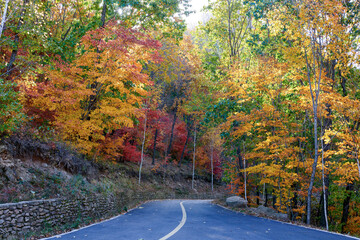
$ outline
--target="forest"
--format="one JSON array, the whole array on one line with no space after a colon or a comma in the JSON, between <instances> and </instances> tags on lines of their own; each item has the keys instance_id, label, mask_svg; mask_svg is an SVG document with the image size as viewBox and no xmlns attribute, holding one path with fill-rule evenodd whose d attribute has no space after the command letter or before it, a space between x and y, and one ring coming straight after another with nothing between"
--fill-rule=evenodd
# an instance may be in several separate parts
<instances>
[{"instance_id":1,"label":"forest","mask_svg":"<svg viewBox=\"0 0 360 240\"><path fill-rule=\"evenodd\" d=\"M359 70L360 24L360 3L354 0L211 0L203 10L209 18L193 29L187 29L183 18L191 13L191 6L188 0L0 0L0 141L14 135L46 141L50 146L59 141L84 155L88 161L117 163L136 162L141 168L144 156L151 157L155 169L170 164L191 164L198 171L211 176L211 181L220 181L228 186L228 190L247 199L252 206L263 204L289 215L289 219L344 233L360 235L360 131L360 74Z\"/></svg>"}]
</instances>

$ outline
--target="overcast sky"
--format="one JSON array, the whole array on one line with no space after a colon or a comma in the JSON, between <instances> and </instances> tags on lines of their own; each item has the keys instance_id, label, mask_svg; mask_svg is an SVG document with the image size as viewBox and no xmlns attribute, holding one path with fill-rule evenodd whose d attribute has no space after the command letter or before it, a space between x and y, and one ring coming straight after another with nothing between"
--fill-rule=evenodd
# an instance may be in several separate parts
<instances>
[{"instance_id":1,"label":"overcast sky","mask_svg":"<svg viewBox=\"0 0 360 240\"><path fill-rule=\"evenodd\" d=\"M203 7L203 6L208 4L208 0L190 0L189 2L192 6L192 10L194 10L197 12L192 14L185 19L189 29L193 27L196 26L199 21L203 20L204 13L201 13L200 11Z\"/></svg>"}]
</instances>

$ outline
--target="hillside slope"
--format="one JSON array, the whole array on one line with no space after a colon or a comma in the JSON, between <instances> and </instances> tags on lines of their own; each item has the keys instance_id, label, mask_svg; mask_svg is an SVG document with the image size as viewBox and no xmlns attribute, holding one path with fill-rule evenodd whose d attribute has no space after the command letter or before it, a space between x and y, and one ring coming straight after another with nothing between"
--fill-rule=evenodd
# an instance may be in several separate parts
<instances>
[{"instance_id":1,"label":"hillside slope","mask_svg":"<svg viewBox=\"0 0 360 240\"><path fill-rule=\"evenodd\" d=\"M123 205L119 211L125 210L147 200L170 198L209 198L220 197L225 191L223 187L216 183L214 192L211 192L211 185L207 176L196 176L194 184L195 189L191 189L192 179L192 170L190 165L183 164L181 168L171 163L165 166L158 164L152 165L150 158L145 158L142 173L141 184L138 183L138 173L139 165L135 163L91 163L64 146L52 146L43 142L12 138L0 144L0 203L4 203L57 198L76 198L90 196L114 197L121 198ZM64 228L60 226L54 228L42 229L40 233L33 233L34 236L45 236L57 232L67 231L84 223L78 223L73 225L69 225Z\"/></svg>"}]
</instances>

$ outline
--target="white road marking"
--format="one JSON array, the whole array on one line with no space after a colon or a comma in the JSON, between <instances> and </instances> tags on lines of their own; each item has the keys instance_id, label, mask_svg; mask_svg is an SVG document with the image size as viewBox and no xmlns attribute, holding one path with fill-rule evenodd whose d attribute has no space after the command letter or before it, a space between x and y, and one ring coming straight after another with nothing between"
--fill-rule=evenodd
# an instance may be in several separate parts
<instances>
[{"instance_id":1,"label":"white road marking","mask_svg":"<svg viewBox=\"0 0 360 240\"><path fill-rule=\"evenodd\" d=\"M180 202L180 204L182 211L182 219L177 227L172 231L163 237L158 240L165 240L171 237L172 236L181 229L184 225L186 221L187 217L185 209L183 205L183 202Z\"/></svg>"}]
</instances>

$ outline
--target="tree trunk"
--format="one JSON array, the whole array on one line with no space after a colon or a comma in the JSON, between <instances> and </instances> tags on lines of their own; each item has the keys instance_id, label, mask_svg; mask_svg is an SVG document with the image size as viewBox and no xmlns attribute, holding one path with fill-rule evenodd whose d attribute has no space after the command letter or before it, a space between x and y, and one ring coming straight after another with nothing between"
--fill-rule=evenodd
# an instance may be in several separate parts
<instances>
[{"instance_id":1,"label":"tree trunk","mask_svg":"<svg viewBox=\"0 0 360 240\"><path fill-rule=\"evenodd\" d=\"M263 193L262 191L263 195L263 201L265 201L265 195L266 183L263 183Z\"/></svg>"},{"instance_id":2,"label":"tree trunk","mask_svg":"<svg viewBox=\"0 0 360 240\"><path fill-rule=\"evenodd\" d=\"M167 158L170 155L171 151L172 144L174 133L174 129L177 118L177 106L176 104L175 111L172 125L170 139L166 155Z\"/></svg>"},{"instance_id":3,"label":"tree trunk","mask_svg":"<svg viewBox=\"0 0 360 240\"><path fill-rule=\"evenodd\" d=\"M184 145L184 148L183 148L179 162L179 167L181 166L183 158L184 158L185 151L189 140L191 136L192 127L193 121L191 120L191 116L187 116L187 121L185 118L184 121L186 121L187 129L187 136L186 141Z\"/></svg>"},{"instance_id":4,"label":"tree trunk","mask_svg":"<svg viewBox=\"0 0 360 240\"><path fill-rule=\"evenodd\" d=\"M316 168L318 160L318 152L319 148L318 143L318 116L317 118L318 110L318 106L321 87L320 83L321 83L322 74L323 68L323 64L322 60L323 58L322 53L314 50L319 46L315 46L317 43L311 40L310 44L311 44L312 57L314 58L314 62L310 63L308 59L308 54L306 50L305 53L306 67L307 73L307 77L312 103L313 112L314 116L313 122L314 132L314 161L312 167L312 171L308 191L307 202L306 219L306 223L309 224L311 223L311 200L315 177L316 172ZM314 77L312 75L312 71L315 71ZM318 74L315 73L318 68ZM312 82L312 77L314 79ZM314 85L314 90L313 87L313 83Z\"/></svg>"},{"instance_id":5,"label":"tree trunk","mask_svg":"<svg viewBox=\"0 0 360 240\"><path fill-rule=\"evenodd\" d=\"M227 0L228 6L227 5L228 9L227 8L228 12L228 20L227 18L228 22L227 21L228 25L228 39L230 50L230 63L232 63L232 59L234 55L234 52L232 42L232 35L231 22L232 6L232 2L229 0Z\"/></svg>"},{"instance_id":6,"label":"tree trunk","mask_svg":"<svg viewBox=\"0 0 360 240\"><path fill-rule=\"evenodd\" d=\"M308 187L307 206L307 224L311 225L310 224L311 218L311 203L312 191L314 183L315 177L316 169L318 158L318 143L317 124L317 103L314 107L314 145L315 149L314 154L314 161L312 167L312 172L310 180L309 189Z\"/></svg>"},{"instance_id":7,"label":"tree trunk","mask_svg":"<svg viewBox=\"0 0 360 240\"><path fill-rule=\"evenodd\" d=\"M153 152L152 165L156 164L155 163L155 158L156 146L158 133L158 129L156 128L155 132L154 141Z\"/></svg>"},{"instance_id":8,"label":"tree trunk","mask_svg":"<svg viewBox=\"0 0 360 240\"><path fill-rule=\"evenodd\" d=\"M294 193L294 196L292 200L292 209L293 209L297 208L298 202L298 195L296 190ZM297 213L294 213L292 210L291 217L290 219L294 221L296 219L297 215Z\"/></svg>"},{"instance_id":9,"label":"tree trunk","mask_svg":"<svg viewBox=\"0 0 360 240\"><path fill-rule=\"evenodd\" d=\"M99 101L100 96L104 90L104 88L103 90L104 84L97 81L96 81L91 84L91 88L95 93L90 95L86 101L85 107L84 108L84 112L81 116L81 120L90 120L90 116L91 112L95 110ZM103 6L101 14L101 28L105 28L106 19L107 5L106 0L103 1ZM100 62L100 49L97 46L97 53L99 54L98 58L98 62ZM101 40L100 38L99 43L100 45Z\"/></svg>"},{"instance_id":10,"label":"tree trunk","mask_svg":"<svg viewBox=\"0 0 360 240\"><path fill-rule=\"evenodd\" d=\"M243 141L243 150L244 150L243 154L243 158L244 174L244 184L245 200L247 200L247 181L246 170L246 166L245 151L245 145Z\"/></svg>"},{"instance_id":11,"label":"tree trunk","mask_svg":"<svg viewBox=\"0 0 360 240\"><path fill-rule=\"evenodd\" d=\"M213 160L214 144L214 136L212 136L211 149L211 189L213 193L213 189L214 175L214 167Z\"/></svg>"},{"instance_id":12,"label":"tree trunk","mask_svg":"<svg viewBox=\"0 0 360 240\"><path fill-rule=\"evenodd\" d=\"M274 193L274 190L272 193L272 205L274 209L278 209L276 207L276 197Z\"/></svg>"},{"instance_id":13,"label":"tree trunk","mask_svg":"<svg viewBox=\"0 0 360 240\"><path fill-rule=\"evenodd\" d=\"M180 168L183 159L187 144L190 137L190 132L188 129L187 137L182 151L179 162L179 166Z\"/></svg>"},{"instance_id":14,"label":"tree trunk","mask_svg":"<svg viewBox=\"0 0 360 240\"><path fill-rule=\"evenodd\" d=\"M327 207L327 193L325 184L324 159L324 142L322 136L321 136L322 154L321 158L322 162L322 178L323 196L323 207L321 213L322 211L321 218L321 223L322 225L324 221L325 223L326 230L329 230L328 224Z\"/></svg>"},{"instance_id":15,"label":"tree trunk","mask_svg":"<svg viewBox=\"0 0 360 240\"><path fill-rule=\"evenodd\" d=\"M346 196L343 202L343 211L341 221L342 233L344 233L345 227L348 219L349 213L349 208L352 192L352 185L350 184L348 184L346 188Z\"/></svg>"},{"instance_id":16,"label":"tree trunk","mask_svg":"<svg viewBox=\"0 0 360 240\"><path fill-rule=\"evenodd\" d=\"M359 177L360 179L360 166L358 154L357 150L355 154L356 156L357 165L358 169Z\"/></svg>"},{"instance_id":17,"label":"tree trunk","mask_svg":"<svg viewBox=\"0 0 360 240\"><path fill-rule=\"evenodd\" d=\"M243 163L243 161L241 151L241 147L239 146L237 146L236 151L238 158L238 160L239 170L244 168Z\"/></svg>"},{"instance_id":18,"label":"tree trunk","mask_svg":"<svg viewBox=\"0 0 360 240\"><path fill-rule=\"evenodd\" d=\"M106 0L103 1L103 6L101 16L101 23L102 23L101 27L104 27L105 25L106 19L107 5Z\"/></svg>"},{"instance_id":19,"label":"tree trunk","mask_svg":"<svg viewBox=\"0 0 360 240\"><path fill-rule=\"evenodd\" d=\"M244 168L244 160L242 154L241 148L241 144L240 142L236 148L236 152L238 157L238 161L237 168L238 166L237 172L237 176L239 179L240 180L244 178L244 174L241 174L241 172Z\"/></svg>"},{"instance_id":20,"label":"tree trunk","mask_svg":"<svg viewBox=\"0 0 360 240\"><path fill-rule=\"evenodd\" d=\"M5 21L6 23L7 12L9 1L10 0L6 0L3 13L2 15L2 19L0 27L0 39L2 34L2 33L4 29Z\"/></svg>"},{"instance_id":21,"label":"tree trunk","mask_svg":"<svg viewBox=\"0 0 360 240\"><path fill-rule=\"evenodd\" d=\"M139 182L138 182L140 186L141 180L141 172L143 163L144 155L144 148L146 136L146 130L147 116L147 112L145 112L144 127L143 139L142 143L141 156L141 160L139 170Z\"/></svg>"},{"instance_id":22,"label":"tree trunk","mask_svg":"<svg viewBox=\"0 0 360 240\"><path fill-rule=\"evenodd\" d=\"M195 124L194 138L194 142L193 157L193 162L192 177L192 189L194 189L194 183L195 167L196 151L196 126Z\"/></svg>"},{"instance_id":23,"label":"tree trunk","mask_svg":"<svg viewBox=\"0 0 360 240\"><path fill-rule=\"evenodd\" d=\"M267 207L268 205L268 195L267 188L265 188L265 195L264 206Z\"/></svg>"},{"instance_id":24,"label":"tree trunk","mask_svg":"<svg viewBox=\"0 0 360 240\"><path fill-rule=\"evenodd\" d=\"M322 191L319 199L319 203L316 216L316 219L319 219L321 222L321 215L323 211L323 209L324 203L323 205L324 197L323 198L324 193ZM318 225L321 223L319 222L318 222L314 225Z\"/></svg>"},{"instance_id":25,"label":"tree trunk","mask_svg":"<svg viewBox=\"0 0 360 240\"><path fill-rule=\"evenodd\" d=\"M9 62L7 66L7 70L6 75L9 77L13 69L14 62L15 62L18 51L19 37L19 32L22 25L24 21L23 18L26 12L26 6L29 1L30 0L24 0L23 2L23 6L17 26L17 32L14 39L14 43L15 47L12 51Z\"/></svg>"}]
</instances>

